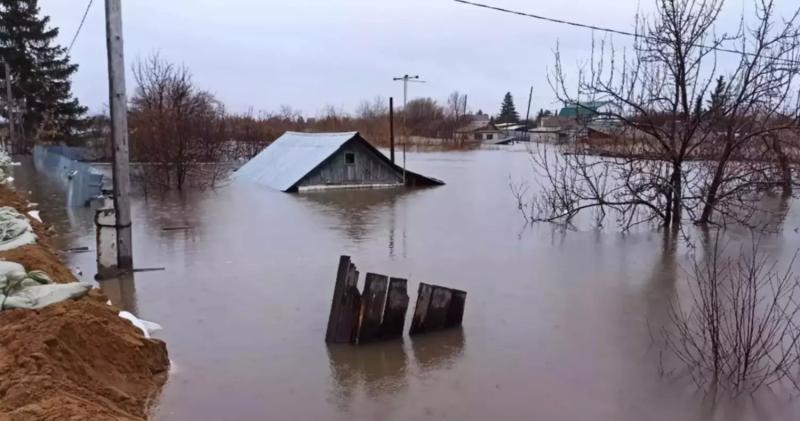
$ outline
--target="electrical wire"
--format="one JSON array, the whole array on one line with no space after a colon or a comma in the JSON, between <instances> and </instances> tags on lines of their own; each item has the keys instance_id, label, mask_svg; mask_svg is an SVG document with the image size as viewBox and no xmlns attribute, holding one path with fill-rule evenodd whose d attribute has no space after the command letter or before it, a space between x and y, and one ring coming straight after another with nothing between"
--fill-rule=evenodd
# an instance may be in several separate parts
<instances>
[{"instance_id":1,"label":"electrical wire","mask_svg":"<svg viewBox=\"0 0 800 421\"><path fill-rule=\"evenodd\" d=\"M77 39L78 36L81 31L90 10L94 0L89 0L89 1L79 25L67 49L67 53L68 55Z\"/></svg>"},{"instance_id":2,"label":"electrical wire","mask_svg":"<svg viewBox=\"0 0 800 421\"><path fill-rule=\"evenodd\" d=\"M642 34L605 27L548 17L541 15L518 11L481 3L465 0L453 0L455 2L490 10L546 21L553 23L562 24L580 28L593 30L653 41L659 40L654 37ZM757 54L749 52L715 46L709 46L696 43L695 47L707 49L746 56L758 56ZM788 59L775 58L776 61L780 61L792 65L800 66L800 62Z\"/></svg>"}]
</instances>

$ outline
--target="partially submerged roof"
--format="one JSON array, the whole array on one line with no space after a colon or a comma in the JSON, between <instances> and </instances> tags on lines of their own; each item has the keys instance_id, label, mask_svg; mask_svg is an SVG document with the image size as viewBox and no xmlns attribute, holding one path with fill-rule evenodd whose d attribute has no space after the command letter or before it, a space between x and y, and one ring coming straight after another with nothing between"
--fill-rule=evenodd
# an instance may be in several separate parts
<instances>
[{"instance_id":1,"label":"partially submerged roof","mask_svg":"<svg viewBox=\"0 0 800 421\"><path fill-rule=\"evenodd\" d=\"M265 149L240 168L233 176L237 179L244 179L269 186L282 191L287 191L348 141L356 136L358 132L330 133L312 133L286 132Z\"/></svg>"},{"instance_id":2,"label":"partially submerged roof","mask_svg":"<svg viewBox=\"0 0 800 421\"><path fill-rule=\"evenodd\" d=\"M373 151L377 156L397 171L402 171L402 168L394 164L384 155L372 146L356 132L326 133L315 133L293 132L289 131L285 133L234 173L233 177L237 180L244 180L268 186L285 192L293 190L299 182L315 169L321 165L349 142L361 142ZM440 180L428 177L406 170L406 179L408 185L441 185L445 183Z\"/></svg>"},{"instance_id":3,"label":"partially submerged roof","mask_svg":"<svg viewBox=\"0 0 800 421\"><path fill-rule=\"evenodd\" d=\"M503 124L499 124L498 123L497 128L503 131L518 131L526 128L527 126L526 124L512 123L505 123Z\"/></svg>"},{"instance_id":4,"label":"partially submerged roof","mask_svg":"<svg viewBox=\"0 0 800 421\"><path fill-rule=\"evenodd\" d=\"M464 126L455 131L462 133L467 133L480 131L485 130L495 130L496 128L490 123L488 118L486 119L474 119Z\"/></svg>"}]
</instances>

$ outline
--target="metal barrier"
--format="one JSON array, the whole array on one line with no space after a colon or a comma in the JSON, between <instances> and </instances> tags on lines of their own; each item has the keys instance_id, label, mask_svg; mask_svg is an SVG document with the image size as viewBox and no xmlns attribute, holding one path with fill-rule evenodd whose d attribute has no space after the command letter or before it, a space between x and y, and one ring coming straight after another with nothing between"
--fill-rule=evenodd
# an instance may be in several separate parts
<instances>
[{"instance_id":1,"label":"metal barrier","mask_svg":"<svg viewBox=\"0 0 800 421\"><path fill-rule=\"evenodd\" d=\"M33 151L33 157L34 165L37 170L45 173L58 182L67 192L67 207L80 207L89 205L89 201L102 195L103 183L103 174L89 164L79 161L83 155L79 149L62 146L49 146L35 145Z\"/></svg>"}]
</instances>

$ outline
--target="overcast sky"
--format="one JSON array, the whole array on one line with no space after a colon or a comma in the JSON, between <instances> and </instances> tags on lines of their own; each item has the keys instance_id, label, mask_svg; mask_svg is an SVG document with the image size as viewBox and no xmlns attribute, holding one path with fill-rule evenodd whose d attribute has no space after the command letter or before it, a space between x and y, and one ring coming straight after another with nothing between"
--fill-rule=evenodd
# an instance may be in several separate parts
<instances>
[{"instance_id":1,"label":"overcast sky","mask_svg":"<svg viewBox=\"0 0 800 421\"><path fill-rule=\"evenodd\" d=\"M395 75L418 74L429 83L411 85L410 97L429 96L443 103L449 92L458 90L469 95L469 108L497 114L503 94L511 90L520 113L524 114L529 86L534 86L533 109L559 107L545 77L553 63L552 51L559 42L568 72L588 56L592 35L590 31L472 7L446 0L123 0L126 65L155 51L171 61L189 67L198 86L215 94L231 111L276 110L285 103L313 117L329 104L352 112L360 101L379 96L402 99L402 84L391 80ZM102 111L107 103L107 82L103 0L95 0L70 56L81 67L73 79L73 93L94 112ZM566 1L484 0L490 4L538 14L631 31L637 7L647 10L653 2L646 0L572 0ZM60 30L59 42L66 47L77 29L88 0L40 0L40 8ZM734 17L742 11L742 0L728 0L728 16ZM721 24L735 27L736 18L725 18ZM135 88L129 71L128 93Z\"/></svg>"}]
</instances>

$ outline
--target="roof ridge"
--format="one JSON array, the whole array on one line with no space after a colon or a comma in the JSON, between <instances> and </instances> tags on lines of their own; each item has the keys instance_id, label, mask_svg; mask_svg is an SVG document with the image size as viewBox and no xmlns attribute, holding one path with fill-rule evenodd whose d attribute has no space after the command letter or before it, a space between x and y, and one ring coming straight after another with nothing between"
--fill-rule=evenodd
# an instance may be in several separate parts
<instances>
[{"instance_id":1,"label":"roof ridge","mask_svg":"<svg viewBox=\"0 0 800 421\"><path fill-rule=\"evenodd\" d=\"M359 133L358 131L334 132L308 132L290 131L286 131L283 135L287 134L307 136L321 136L344 135L349 135L353 136Z\"/></svg>"}]
</instances>

